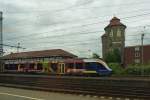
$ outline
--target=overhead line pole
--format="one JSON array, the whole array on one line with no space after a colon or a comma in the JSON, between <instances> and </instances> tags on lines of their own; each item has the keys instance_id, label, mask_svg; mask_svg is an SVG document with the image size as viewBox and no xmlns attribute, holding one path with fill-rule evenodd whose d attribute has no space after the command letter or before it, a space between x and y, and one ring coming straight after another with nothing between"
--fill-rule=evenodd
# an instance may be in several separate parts
<instances>
[{"instance_id":1,"label":"overhead line pole","mask_svg":"<svg viewBox=\"0 0 150 100\"><path fill-rule=\"evenodd\" d=\"M19 49L24 49L22 50L27 49L22 47L21 48L20 44L19 42L17 46L5 44L0 44L0 45L9 47L16 48L17 48L17 53L19 53Z\"/></svg>"},{"instance_id":2,"label":"overhead line pole","mask_svg":"<svg viewBox=\"0 0 150 100\"><path fill-rule=\"evenodd\" d=\"M144 75L144 67L143 69L144 65L143 67L144 59L144 53L143 48L144 50L143 45L144 36L145 27L145 25L144 28L142 35L141 33L141 65L142 63L141 75Z\"/></svg>"},{"instance_id":3,"label":"overhead line pole","mask_svg":"<svg viewBox=\"0 0 150 100\"><path fill-rule=\"evenodd\" d=\"M3 14L4 13L0 12L0 44L3 44ZM3 45L0 45L0 57L4 56L3 55Z\"/></svg>"},{"instance_id":4,"label":"overhead line pole","mask_svg":"<svg viewBox=\"0 0 150 100\"><path fill-rule=\"evenodd\" d=\"M2 36L3 32L3 14L0 10L0 44L3 44L3 34ZM3 53L3 45L0 45L0 72L4 71L3 70L3 59L2 61Z\"/></svg>"},{"instance_id":5,"label":"overhead line pole","mask_svg":"<svg viewBox=\"0 0 150 100\"><path fill-rule=\"evenodd\" d=\"M143 56L143 44L144 34L144 30L143 33L141 35L141 60L142 66L144 61ZM145 31L145 27L144 25L144 29Z\"/></svg>"},{"instance_id":6,"label":"overhead line pole","mask_svg":"<svg viewBox=\"0 0 150 100\"><path fill-rule=\"evenodd\" d=\"M141 58L142 56L141 62L143 65L143 44L144 34L145 33L141 34L141 49L142 55Z\"/></svg>"}]
</instances>

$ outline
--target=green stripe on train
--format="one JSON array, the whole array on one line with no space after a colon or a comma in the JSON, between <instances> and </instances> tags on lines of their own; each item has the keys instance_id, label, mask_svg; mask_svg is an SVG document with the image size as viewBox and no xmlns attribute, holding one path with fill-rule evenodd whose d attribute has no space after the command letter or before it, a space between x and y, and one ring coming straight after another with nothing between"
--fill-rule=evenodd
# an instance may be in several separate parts
<instances>
[{"instance_id":1,"label":"green stripe on train","mask_svg":"<svg viewBox=\"0 0 150 100\"><path fill-rule=\"evenodd\" d=\"M95 71L83 71L83 73L98 73Z\"/></svg>"}]
</instances>

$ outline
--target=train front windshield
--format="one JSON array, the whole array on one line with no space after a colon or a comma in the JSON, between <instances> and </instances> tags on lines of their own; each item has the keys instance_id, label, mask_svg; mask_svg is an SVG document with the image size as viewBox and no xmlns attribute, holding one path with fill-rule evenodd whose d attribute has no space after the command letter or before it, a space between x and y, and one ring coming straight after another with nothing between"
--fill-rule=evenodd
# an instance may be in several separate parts
<instances>
[{"instance_id":1,"label":"train front windshield","mask_svg":"<svg viewBox=\"0 0 150 100\"><path fill-rule=\"evenodd\" d=\"M103 70L107 70L105 66L100 63L96 63L97 69Z\"/></svg>"},{"instance_id":2,"label":"train front windshield","mask_svg":"<svg viewBox=\"0 0 150 100\"><path fill-rule=\"evenodd\" d=\"M88 70L94 70L98 69L103 70L107 70L105 66L100 63L96 62L88 62L86 63L85 64L85 68Z\"/></svg>"}]
</instances>

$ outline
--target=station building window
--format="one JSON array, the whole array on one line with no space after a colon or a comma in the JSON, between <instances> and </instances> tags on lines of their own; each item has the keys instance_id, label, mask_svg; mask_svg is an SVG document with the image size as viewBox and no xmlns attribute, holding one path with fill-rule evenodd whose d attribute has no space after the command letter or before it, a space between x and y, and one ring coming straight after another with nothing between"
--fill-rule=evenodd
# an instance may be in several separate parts
<instances>
[{"instance_id":1,"label":"station building window","mask_svg":"<svg viewBox=\"0 0 150 100\"><path fill-rule=\"evenodd\" d=\"M139 52L135 52L135 57L140 57L140 53Z\"/></svg>"},{"instance_id":2,"label":"station building window","mask_svg":"<svg viewBox=\"0 0 150 100\"><path fill-rule=\"evenodd\" d=\"M140 47L135 47L135 51L140 51Z\"/></svg>"}]
</instances>

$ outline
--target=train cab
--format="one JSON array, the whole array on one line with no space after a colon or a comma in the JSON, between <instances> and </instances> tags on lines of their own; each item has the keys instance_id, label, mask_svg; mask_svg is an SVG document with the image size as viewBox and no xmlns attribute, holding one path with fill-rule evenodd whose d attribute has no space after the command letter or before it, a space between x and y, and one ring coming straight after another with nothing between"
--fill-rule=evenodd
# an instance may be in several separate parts
<instances>
[{"instance_id":1,"label":"train cab","mask_svg":"<svg viewBox=\"0 0 150 100\"><path fill-rule=\"evenodd\" d=\"M110 75L112 71L104 61L100 59L84 59L85 65L85 71L82 73L87 74L94 74L97 75L95 74L99 75L103 75L101 76L106 75Z\"/></svg>"}]
</instances>

